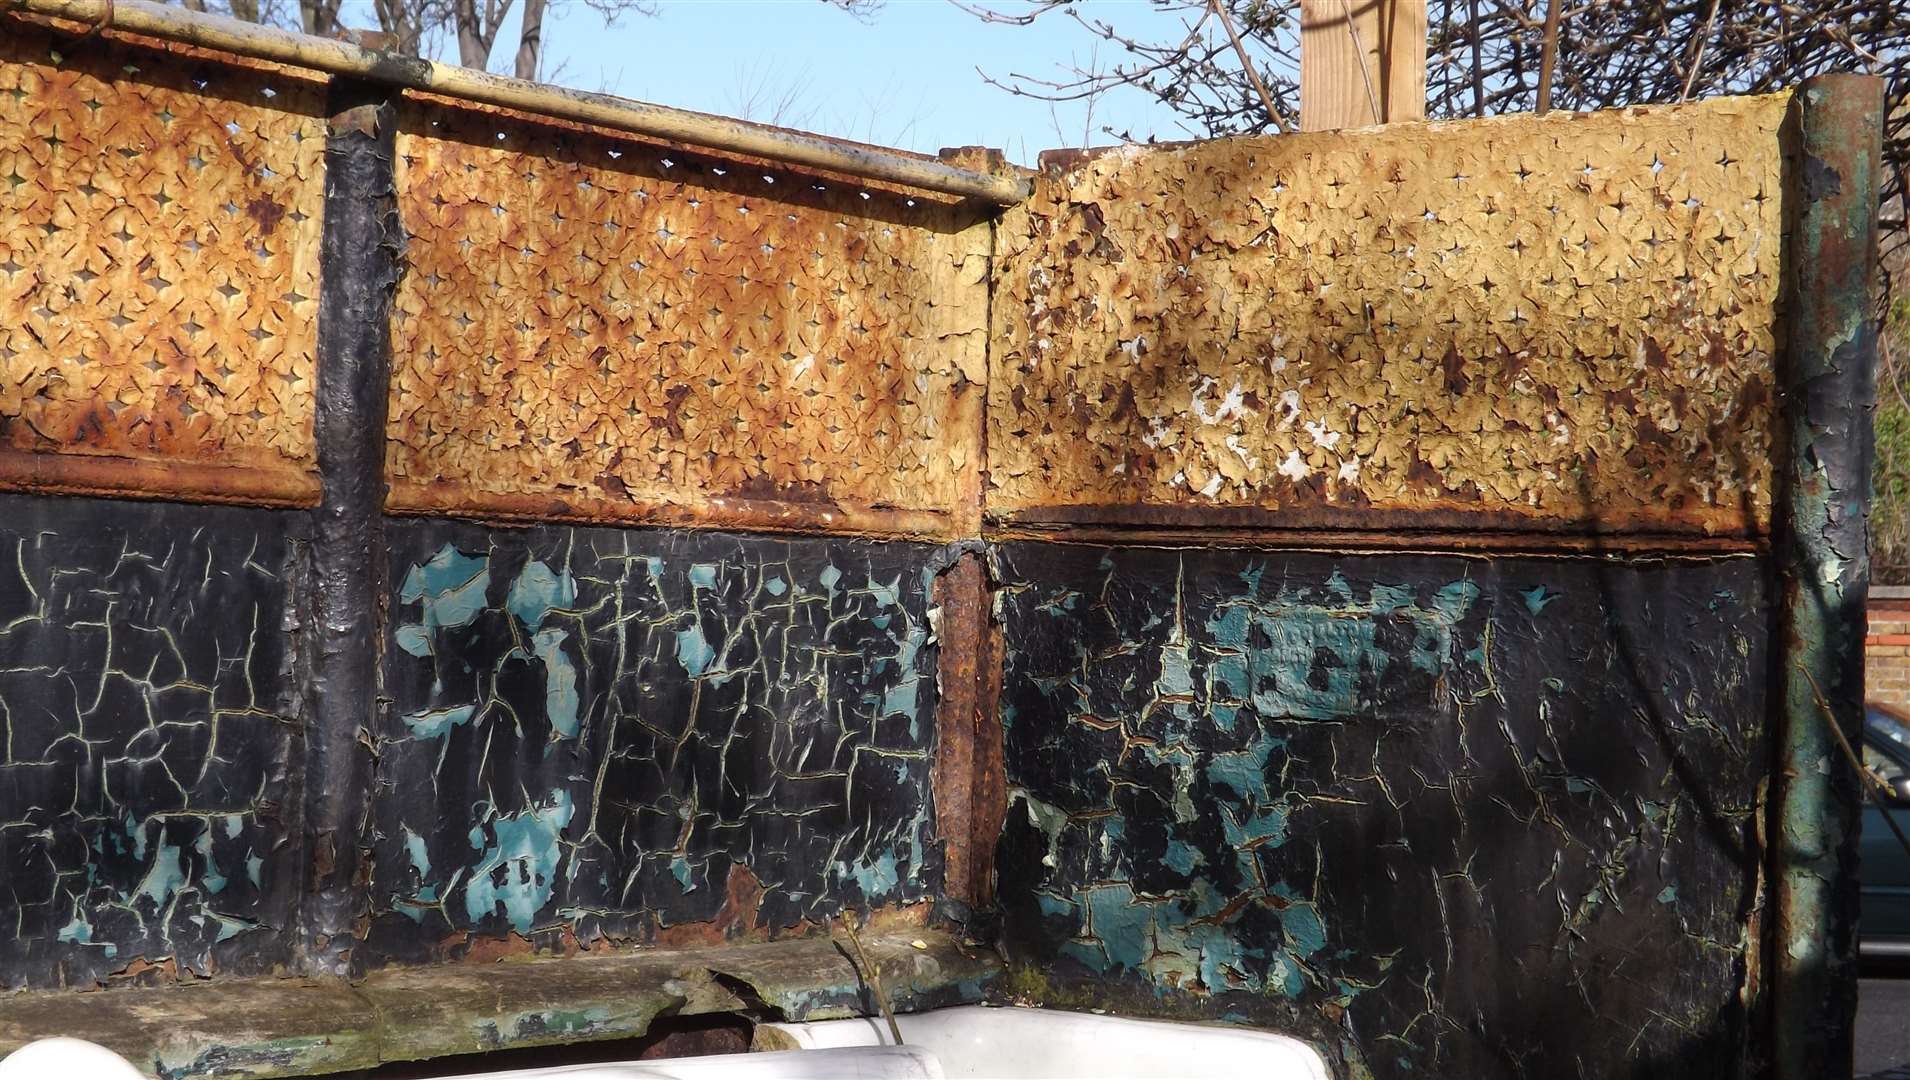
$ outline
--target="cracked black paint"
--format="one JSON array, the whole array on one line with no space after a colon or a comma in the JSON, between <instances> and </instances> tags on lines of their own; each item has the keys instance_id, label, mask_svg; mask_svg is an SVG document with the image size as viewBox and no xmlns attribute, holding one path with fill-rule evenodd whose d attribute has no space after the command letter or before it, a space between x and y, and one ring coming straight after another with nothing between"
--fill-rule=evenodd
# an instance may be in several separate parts
<instances>
[{"instance_id":1,"label":"cracked black paint","mask_svg":"<svg viewBox=\"0 0 1910 1080\"><path fill-rule=\"evenodd\" d=\"M509 531L411 519L391 524L390 625L384 685L391 702L378 737L369 964L422 958L455 933L651 940L671 927L720 920L723 933L772 932L851 907L862 910L934 898L942 878L929 798L935 661L927 609L935 546L839 540L750 538L709 532L550 528Z\"/></svg>"},{"instance_id":2,"label":"cracked black paint","mask_svg":"<svg viewBox=\"0 0 1910 1080\"><path fill-rule=\"evenodd\" d=\"M153 964L170 958L194 973L263 971L281 962L298 879L294 859L297 733L286 606L301 516L280 512L0 495L0 919L0 982L8 987L87 986L142 959Z\"/></svg>"},{"instance_id":3,"label":"cracked black paint","mask_svg":"<svg viewBox=\"0 0 1910 1080\"><path fill-rule=\"evenodd\" d=\"M1756 559L1615 562L1589 558L1489 558L1106 548L1022 543L999 551L1007 655L1002 702L1010 807L997 865L1009 943L1062 1000L1072 992L1139 1012L1231 1016L1313 1037L1354 1071L1380 1076L1723 1076L1759 1071L1741 996L1756 961L1759 779L1767 773L1767 589Z\"/></svg>"}]
</instances>

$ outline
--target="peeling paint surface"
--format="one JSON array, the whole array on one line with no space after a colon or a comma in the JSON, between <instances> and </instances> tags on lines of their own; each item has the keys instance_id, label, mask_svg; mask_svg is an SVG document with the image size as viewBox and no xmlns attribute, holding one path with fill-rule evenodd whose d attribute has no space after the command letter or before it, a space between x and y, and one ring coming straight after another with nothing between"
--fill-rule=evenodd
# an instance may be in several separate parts
<instances>
[{"instance_id":1,"label":"peeling paint surface","mask_svg":"<svg viewBox=\"0 0 1910 1080\"><path fill-rule=\"evenodd\" d=\"M1136 1012L1231 1017L1305 1033L1374 1076L1730 1075L1751 1070L1741 994L1756 953L1758 783L1767 768L1765 586L1752 558L1653 562L1139 549L1020 543L999 550L1007 659L1002 701L1010 805L997 863L1012 953L1064 985Z\"/></svg>"},{"instance_id":2,"label":"peeling paint surface","mask_svg":"<svg viewBox=\"0 0 1910 1080\"><path fill-rule=\"evenodd\" d=\"M835 540L780 540L662 530L542 529L524 532L408 520L392 523L392 624L385 683L393 704L379 734L369 962L431 958L434 945L452 934L652 941L675 928L720 922L719 935L771 934L812 923L848 904L862 911L934 898L941 883L942 857L929 796L936 662L928 617L928 546Z\"/></svg>"},{"instance_id":3,"label":"peeling paint surface","mask_svg":"<svg viewBox=\"0 0 1910 1080\"><path fill-rule=\"evenodd\" d=\"M0 449L0 482L32 482L34 455L98 455L171 466L138 473L143 492L229 497L233 485L282 497L304 491L316 459L311 431L325 87L321 78L173 47L143 48L111 35L78 37L12 19L0 34ZM220 482L180 465L210 466Z\"/></svg>"},{"instance_id":4,"label":"peeling paint surface","mask_svg":"<svg viewBox=\"0 0 1910 1080\"><path fill-rule=\"evenodd\" d=\"M1231 513L1235 522L1352 524L1412 515L1564 528L1587 524L1752 533L1768 527L1784 181L1779 132L1788 94L1672 107L1426 124L1112 151L1037 179L1033 198L1003 214L998 236L988 420L989 512L1018 520L1178 520L1195 513Z\"/></svg>"},{"instance_id":5,"label":"peeling paint surface","mask_svg":"<svg viewBox=\"0 0 1910 1080\"><path fill-rule=\"evenodd\" d=\"M814 523L881 522L897 511L952 516L978 483L992 227L976 207L923 193L705 156L679 147L420 96L404 108L398 174L411 263L397 299L388 443L394 507L413 510L501 509L525 515L620 520L761 524L763 515L788 513Z\"/></svg>"},{"instance_id":6,"label":"peeling paint surface","mask_svg":"<svg viewBox=\"0 0 1910 1080\"><path fill-rule=\"evenodd\" d=\"M285 513L0 495L0 928L0 986L90 986L115 972L168 960L195 974L263 971L282 958L296 878L293 821L286 821L297 746L286 607L298 519Z\"/></svg>"}]
</instances>

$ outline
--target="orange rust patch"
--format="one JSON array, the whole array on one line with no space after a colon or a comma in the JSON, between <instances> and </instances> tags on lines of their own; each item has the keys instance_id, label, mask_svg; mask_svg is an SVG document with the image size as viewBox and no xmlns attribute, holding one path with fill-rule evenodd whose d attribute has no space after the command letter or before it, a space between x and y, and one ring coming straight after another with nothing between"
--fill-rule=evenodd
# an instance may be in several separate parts
<instances>
[{"instance_id":1,"label":"orange rust patch","mask_svg":"<svg viewBox=\"0 0 1910 1080\"><path fill-rule=\"evenodd\" d=\"M681 924L659 928L656 935L656 944L668 947L722 944L748 935L755 929L764 889L759 879L748 867L740 863L732 863L726 882L725 900L715 917L707 922Z\"/></svg>"},{"instance_id":2,"label":"orange rust patch","mask_svg":"<svg viewBox=\"0 0 1910 1080\"><path fill-rule=\"evenodd\" d=\"M314 463L311 424L324 135L322 82L305 75L200 56L187 64L186 50L142 48L96 37L80 48L67 35L11 20L0 50L0 398L0 445L13 450L216 467L224 472L158 472L145 480L144 492L220 497L202 485L245 471L259 475L242 486L282 488L307 476ZM29 487L31 478L10 471L0 484Z\"/></svg>"},{"instance_id":3,"label":"orange rust patch","mask_svg":"<svg viewBox=\"0 0 1910 1080\"><path fill-rule=\"evenodd\" d=\"M980 395L961 391L984 377L989 227L973 206L744 162L720 161L627 137L413 96L402 110L398 173L411 264L397 299L388 455L394 510L472 508L557 499L615 519L619 506L679 508L689 519L729 523L719 500L798 505L806 515L840 509L954 513L979 468Z\"/></svg>"},{"instance_id":4,"label":"orange rust patch","mask_svg":"<svg viewBox=\"0 0 1910 1080\"><path fill-rule=\"evenodd\" d=\"M1218 141L1174 149L1122 148L1037 179L1033 198L1003 215L998 234L988 439L989 514L997 520L1379 528L1430 513L1440 527L1482 517L1504 526L1755 532L1768 528L1782 216L1782 125L1787 95L1661 108Z\"/></svg>"}]
</instances>

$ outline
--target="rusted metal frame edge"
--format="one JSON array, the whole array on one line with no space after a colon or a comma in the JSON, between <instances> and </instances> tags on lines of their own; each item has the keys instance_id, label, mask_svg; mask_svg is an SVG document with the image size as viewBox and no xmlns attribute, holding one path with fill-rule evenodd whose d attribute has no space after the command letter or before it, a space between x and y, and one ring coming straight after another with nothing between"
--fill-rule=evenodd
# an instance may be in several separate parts
<instances>
[{"instance_id":1,"label":"rusted metal frame edge","mask_svg":"<svg viewBox=\"0 0 1910 1080\"><path fill-rule=\"evenodd\" d=\"M772 1009L793 1020L834 1018L860 1013L860 980L854 968L826 936L781 941L662 949L596 949L580 955L514 962L382 969L354 983L265 977L218 980L196 987L125 987L102 993L38 991L12 995L0 1015L0 1057L51 1030L76 1030L163 1077L296 1076L375 1068L390 1063L555 1044L642 1036L658 1017ZM941 930L914 927L870 933L863 943L895 984L895 1006L906 1011L980 1001L1000 971L993 953L969 948Z\"/></svg>"},{"instance_id":2,"label":"rusted metal frame edge","mask_svg":"<svg viewBox=\"0 0 1910 1080\"><path fill-rule=\"evenodd\" d=\"M944 845L945 889L949 896L967 903L974 902L973 863L973 821L980 656L978 647L984 631L986 588L979 557L965 553L934 577L932 586L937 654L935 721L936 729L930 776L935 828Z\"/></svg>"},{"instance_id":3,"label":"rusted metal frame edge","mask_svg":"<svg viewBox=\"0 0 1910 1080\"><path fill-rule=\"evenodd\" d=\"M391 365L391 313L403 259L395 174L396 105L388 88L358 80L338 79L330 88L325 152L314 427L321 492L300 599L309 613L303 685L305 749L303 777L307 882L301 900L296 941L300 965L310 975L348 975L355 926L368 905L368 821L372 790L372 742L379 697L379 665L386 577L384 452Z\"/></svg>"},{"instance_id":4,"label":"rusted metal frame edge","mask_svg":"<svg viewBox=\"0 0 1910 1080\"><path fill-rule=\"evenodd\" d=\"M1603 511L1587 506L1575 512L1542 513L1484 509L1449 503L1415 507L1356 507L1310 503L1280 507L1155 504L1118 505L1100 504L1058 504L990 509L985 520L992 527L1049 526L1158 527L1200 529L1226 528L1341 531L1441 530L1603 536L1627 533L1751 538L1765 532L1764 524L1738 510L1664 515Z\"/></svg>"},{"instance_id":5,"label":"rusted metal frame edge","mask_svg":"<svg viewBox=\"0 0 1910 1080\"><path fill-rule=\"evenodd\" d=\"M966 539L950 546L953 562L935 577L933 598L938 613L937 734L931 780L937 832L943 838L947 896L974 909L992 907L994 895L994 851L1005 816L1005 783L1002 776L1004 734L998 721L1003 631L994 609L993 570L985 541L990 386L995 378L994 353L1000 234L997 221L989 220L987 227L982 384L970 437L973 441L973 467L965 472L960 498L960 531ZM973 148L954 151L964 159L992 169L1004 168L999 152Z\"/></svg>"},{"instance_id":6,"label":"rusted metal frame edge","mask_svg":"<svg viewBox=\"0 0 1910 1080\"><path fill-rule=\"evenodd\" d=\"M1769 542L1763 537L1712 537L1641 532L1587 535L1482 529L1472 530L1427 528L1376 530L1355 530L1213 527L1152 527L1025 524L985 528L984 539L991 543L1022 541L1087 544L1096 546L1225 547L1331 551L1344 553L1427 554L1474 551L1501 555L1646 557L1655 555L1705 557L1758 556L1769 554Z\"/></svg>"},{"instance_id":7,"label":"rusted metal frame edge","mask_svg":"<svg viewBox=\"0 0 1910 1080\"><path fill-rule=\"evenodd\" d=\"M609 500L591 497L479 492L460 487L399 480L392 482L385 509L399 516L451 516L483 522L524 525L551 522L588 525L685 527L752 531L817 533L942 542L958 538L962 530L958 517L951 511L838 505L833 503L764 500L711 497L692 504L638 499Z\"/></svg>"},{"instance_id":8,"label":"rusted metal frame edge","mask_svg":"<svg viewBox=\"0 0 1910 1080\"><path fill-rule=\"evenodd\" d=\"M898 151L861 146L809 134L601 94L570 90L364 47L351 42L320 38L145 0L0 0L0 11L24 11L305 68L383 85L436 93L502 107L585 122L640 135L879 180L1005 205L1023 201L1030 188L1017 178L979 173Z\"/></svg>"},{"instance_id":9,"label":"rusted metal frame edge","mask_svg":"<svg viewBox=\"0 0 1910 1080\"><path fill-rule=\"evenodd\" d=\"M1001 626L993 616L992 572L979 545L961 545L951 564L934 579L934 600L938 614L937 735L931 779L937 833L944 841L947 896L971 907L984 907L993 901L993 851L1005 812L1002 776L1002 732L996 720L1000 681Z\"/></svg>"},{"instance_id":10,"label":"rusted metal frame edge","mask_svg":"<svg viewBox=\"0 0 1910 1080\"><path fill-rule=\"evenodd\" d=\"M1781 376L1785 445L1778 473L1781 648L1778 652L1779 792L1772 857L1777 896L1772 984L1775 1075L1781 1080L1851 1075L1856 994L1857 836L1859 805L1856 779L1836 758L1831 722L1856 739L1862 726L1864 606L1868 580L1867 550L1876 328L1871 318L1884 83L1878 78L1837 74L1807 79L1793 101L1793 145L1785 194L1791 213L1785 254L1787 351Z\"/></svg>"},{"instance_id":11,"label":"rusted metal frame edge","mask_svg":"<svg viewBox=\"0 0 1910 1080\"><path fill-rule=\"evenodd\" d=\"M147 459L108 455L32 451L0 448L0 490L52 495L83 495L283 508L308 508L318 501L319 484L316 474L295 466L280 468L218 464L162 458Z\"/></svg>"}]
</instances>

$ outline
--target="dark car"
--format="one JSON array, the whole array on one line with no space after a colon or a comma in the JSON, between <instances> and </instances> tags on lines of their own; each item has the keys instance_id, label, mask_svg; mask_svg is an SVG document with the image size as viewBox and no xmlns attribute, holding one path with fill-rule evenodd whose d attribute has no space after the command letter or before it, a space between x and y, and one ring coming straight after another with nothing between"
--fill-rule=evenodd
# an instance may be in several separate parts
<instances>
[{"instance_id":1,"label":"dark car","mask_svg":"<svg viewBox=\"0 0 1910 1080\"><path fill-rule=\"evenodd\" d=\"M1860 952L1865 956L1910 957L1910 856L1883 818L1885 811L1866 795L1861 828L1861 895ZM1866 768L1886 783L1892 793L1888 812L1905 834L1910 836L1910 713L1873 702L1865 707L1863 758Z\"/></svg>"}]
</instances>

